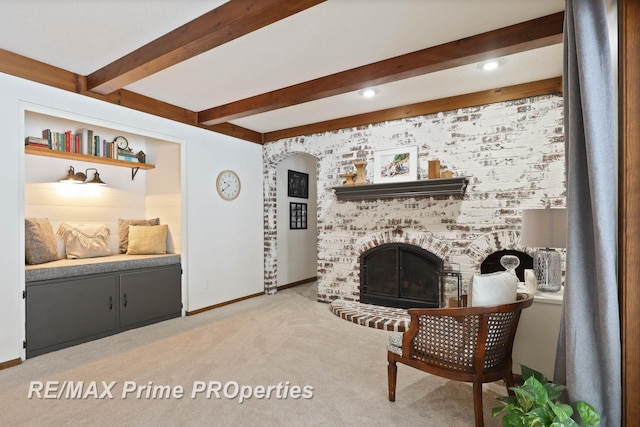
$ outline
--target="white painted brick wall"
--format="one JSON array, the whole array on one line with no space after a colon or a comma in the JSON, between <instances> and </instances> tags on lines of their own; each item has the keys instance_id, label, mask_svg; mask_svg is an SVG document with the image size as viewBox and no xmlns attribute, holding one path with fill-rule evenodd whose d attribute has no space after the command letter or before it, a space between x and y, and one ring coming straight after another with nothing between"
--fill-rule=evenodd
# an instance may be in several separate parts
<instances>
[{"instance_id":1,"label":"white painted brick wall","mask_svg":"<svg viewBox=\"0 0 640 427\"><path fill-rule=\"evenodd\" d=\"M327 302L337 298L359 300L359 255L368 247L397 240L420 245L450 262L460 264L465 288L473 274L479 272L479 264L489 253L506 248L533 252L519 244L519 230L523 208L565 205L563 106L561 96L548 95L492 104L272 142L264 145L265 183L265 288L269 294L275 292L277 272L275 268L275 165L288 154L301 152L318 157L318 300ZM453 171L455 176L469 176L469 183L465 196L446 196L351 202L338 202L332 188L343 183L342 173L355 172L352 162L359 158L368 161L367 178L372 182L374 151L402 146L418 146L418 179L426 179L428 160L440 160L441 168Z\"/></svg>"}]
</instances>

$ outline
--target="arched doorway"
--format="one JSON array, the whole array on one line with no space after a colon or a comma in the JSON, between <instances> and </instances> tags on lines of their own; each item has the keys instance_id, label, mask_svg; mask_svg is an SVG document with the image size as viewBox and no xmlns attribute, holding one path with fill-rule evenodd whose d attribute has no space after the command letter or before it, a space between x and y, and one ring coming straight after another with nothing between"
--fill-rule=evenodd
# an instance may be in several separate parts
<instances>
[{"instance_id":1,"label":"arched doorway","mask_svg":"<svg viewBox=\"0 0 640 427\"><path fill-rule=\"evenodd\" d=\"M275 256L273 273L269 281L265 281L265 291L272 294L279 288L306 282L315 278L317 274L317 176L316 168L317 160L314 156L304 153L293 153L280 158L274 166L274 172L275 184L272 180L272 191L275 190L275 196L272 200L276 206L271 211L275 216L269 224L270 231L265 235L265 252L269 252ZM289 189L292 176L305 188L302 194L292 194Z\"/></svg>"}]
</instances>

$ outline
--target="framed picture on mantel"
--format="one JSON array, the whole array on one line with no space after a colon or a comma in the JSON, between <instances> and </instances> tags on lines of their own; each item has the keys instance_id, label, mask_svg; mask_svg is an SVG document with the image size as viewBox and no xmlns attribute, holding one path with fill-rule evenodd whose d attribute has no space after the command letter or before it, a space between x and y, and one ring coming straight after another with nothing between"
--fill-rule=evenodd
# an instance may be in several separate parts
<instances>
[{"instance_id":1,"label":"framed picture on mantel","mask_svg":"<svg viewBox=\"0 0 640 427\"><path fill-rule=\"evenodd\" d=\"M376 151L374 155L374 183L401 182L417 180L417 146L406 147Z\"/></svg>"}]
</instances>

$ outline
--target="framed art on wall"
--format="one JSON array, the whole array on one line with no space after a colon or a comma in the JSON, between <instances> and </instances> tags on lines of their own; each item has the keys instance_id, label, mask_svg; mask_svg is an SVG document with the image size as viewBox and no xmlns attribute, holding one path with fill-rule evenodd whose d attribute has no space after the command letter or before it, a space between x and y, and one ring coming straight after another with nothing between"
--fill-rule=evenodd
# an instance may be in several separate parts
<instances>
[{"instance_id":1,"label":"framed art on wall","mask_svg":"<svg viewBox=\"0 0 640 427\"><path fill-rule=\"evenodd\" d=\"M308 198L309 176L307 173L299 172L291 170L288 170L288 197L304 198Z\"/></svg>"},{"instance_id":2,"label":"framed art on wall","mask_svg":"<svg viewBox=\"0 0 640 427\"><path fill-rule=\"evenodd\" d=\"M413 181L417 180L417 146L406 147L376 151L374 155L374 183Z\"/></svg>"},{"instance_id":3,"label":"framed art on wall","mask_svg":"<svg viewBox=\"0 0 640 427\"><path fill-rule=\"evenodd\" d=\"M307 203L300 203L290 202L290 229L307 229Z\"/></svg>"}]
</instances>

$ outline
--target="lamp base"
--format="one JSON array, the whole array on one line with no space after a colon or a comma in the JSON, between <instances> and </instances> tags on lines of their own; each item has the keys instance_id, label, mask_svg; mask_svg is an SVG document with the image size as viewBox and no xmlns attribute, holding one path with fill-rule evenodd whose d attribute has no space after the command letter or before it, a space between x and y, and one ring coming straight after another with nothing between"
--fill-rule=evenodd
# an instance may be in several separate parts
<instances>
[{"instance_id":1,"label":"lamp base","mask_svg":"<svg viewBox=\"0 0 640 427\"><path fill-rule=\"evenodd\" d=\"M553 249L545 248L547 249L540 249L535 253L533 263L534 270L537 282L537 290L544 292L556 292L561 289L562 277L561 267L562 263L560 253L559 253Z\"/></svg>"}]
</instances>

